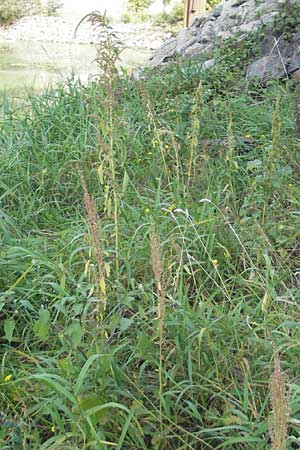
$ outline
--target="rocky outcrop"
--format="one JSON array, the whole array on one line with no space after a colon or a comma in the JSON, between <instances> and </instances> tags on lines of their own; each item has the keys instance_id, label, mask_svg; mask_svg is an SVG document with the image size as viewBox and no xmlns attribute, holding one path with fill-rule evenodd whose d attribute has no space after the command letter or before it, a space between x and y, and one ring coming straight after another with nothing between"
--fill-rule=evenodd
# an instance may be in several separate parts
<instances>
[{"instance_id":1,"label":"rocky outcrop","mask_svg":"<svg viewBox=\"0 0 300 450\"><path fill-rule=\"evenodd\" d=\"M78 18L69 17L26 16L19 20L8 28L0 27L0 41L16 41L20 40L27 41L40 41L62 43L71 43L94 44L98 42L99 32L91 23L84 21L78 29L75 36L74 32L79 21ZM112 29L124 47L154 50L161 46L163 42L171 36L171 33L160 28L154 27L149 23L141 24L112 23Z\"/></svg>"},{"instance_id":2,"label":"rocky outcrop","mask_svg":"<svg viewBox=\"0 0 300 450\"><path fill-rule=\"evenodd\" d=\"M237 41L249 33L257 31L265 24L266 34L261 43L261 53L258 59L249 66L247 72L248 79L256 77L264 81L291 76L295 77L300 75L300 34L295 33L288 40L283 37L278 38L272 26L276 17L281 14L288 1L292 4L299 5L299 0L224 0L213 11L206 15L196 18L191 27L181 30L177 36L168 40L154 53L149 62L149 66L155 66L162 65L178 55L185 57L193 57L203 54L207 59L202 66L202 69L207 69L213 66L213 52L216 45L227 38L236 37Z\"/></svg>"}]
</instances>

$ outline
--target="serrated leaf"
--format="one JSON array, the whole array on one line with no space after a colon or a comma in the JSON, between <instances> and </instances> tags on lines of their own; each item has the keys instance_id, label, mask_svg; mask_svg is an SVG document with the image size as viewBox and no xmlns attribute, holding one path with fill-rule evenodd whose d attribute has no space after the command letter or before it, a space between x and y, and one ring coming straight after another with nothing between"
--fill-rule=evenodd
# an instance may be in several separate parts
<instances>
[{"instance_id":1,"label":"serrated leaf","mask_svg":"<svg viewBox=\"0 0 300 450\"><path fill-rule=\"evenodd\" d=\"M10 342L11 342L16 323L14 319L10 318L7 318L4 322L4 334L6 339Z\"/></svg>"}]
</instances>

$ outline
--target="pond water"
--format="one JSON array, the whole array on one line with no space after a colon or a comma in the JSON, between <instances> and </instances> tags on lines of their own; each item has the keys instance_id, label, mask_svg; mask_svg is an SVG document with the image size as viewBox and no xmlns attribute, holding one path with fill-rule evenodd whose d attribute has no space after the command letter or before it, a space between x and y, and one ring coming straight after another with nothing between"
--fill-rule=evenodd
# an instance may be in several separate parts
<instances>
[{"instance_id":1,"label":"pond water","mask_svg":"<svg viewBox=\"0 0 300 450\"><path fill-rule=\"evenodd\" d=\"M79 77L84 82L88 80L89 76L97 74L97 65L93 61L96 55L95 46L91 45L77 44L61 44L44 42L20 41L14 42L0 42L0 91L4 91L11 95L20 96L29 89L40 90L48 85L62 80L74 74ZM136 68L144 64L150 56L149 52L136 49L127 49L122 52L120 64L126 68Z\"/></svg>"}]
</instances>

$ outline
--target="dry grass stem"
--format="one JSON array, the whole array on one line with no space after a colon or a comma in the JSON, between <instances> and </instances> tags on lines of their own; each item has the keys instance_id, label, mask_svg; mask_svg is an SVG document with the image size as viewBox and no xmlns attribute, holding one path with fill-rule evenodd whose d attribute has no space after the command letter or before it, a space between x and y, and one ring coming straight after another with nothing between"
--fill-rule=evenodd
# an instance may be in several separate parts
<instances>
[{"instance_id":1,"label":"dry grass stem","mask_svg":"<svg viewBox=\"0 0 300 450\"><path fill-rule=\"evenodd\" d=\"M106 297L104 275L104 265L103 252L100 243L100 236L98 227L99 219L97 212L96 202L94 198L89 194L84 176L80 169L79 165L77 165L77 170L80 178L84 193L83 200L84 205L86 213L86 220L90 231L92 244L92 248L97 265L97 283L99 297L101 301L101 312L105 310L106 302Z\"/></svg>"},{"instance_id":2,"label":"dry grass stem","mask_svg":"<svg viewBox=\"0 0 300 450\"><path fill-rule=\"evenodd\" d=\"M160 403L160 415L161 431L163 427L162 414L162 405L163 383L163 351L164 329L165 298L162 279L163 271L163 257L161 244L159 236L156 231L152 231L151 236L150 246L151 252L151 264L155 279L156 283L157 291L159 299L158 306L159 334L159 381Z\"/></svg>"},{"instance_id":3,"label":"dry grass stem","mask_svg":"<svg viewBox=\"0 0 300 450\"><path fill-rule=\"evenodd\" d=\"M281 370L280 365L280 361L277 349L274 349L274 370L272 375L271 375L269 387L270 391L270 401L272 409L272 415L269 421L269 428L272 445L272 450L286 450L286 446L289 411L289 402L287 386L287 377Z\"/></svg>"}]
</instances>

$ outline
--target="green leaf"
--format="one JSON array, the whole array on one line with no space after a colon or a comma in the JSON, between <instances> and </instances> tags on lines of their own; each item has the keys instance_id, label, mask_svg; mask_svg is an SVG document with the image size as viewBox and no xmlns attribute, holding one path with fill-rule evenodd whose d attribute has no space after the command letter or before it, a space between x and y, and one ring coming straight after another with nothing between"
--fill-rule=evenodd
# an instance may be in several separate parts
<instances>
[{"instance_id":1,"label":"green leaf","mask_svg":"<svg viewBox=\"0 0 300 450\"><path fill-rule=\"evenodd\" d=\"M100 354L96 354L89 357L89 358L85 363L80 372L75 385L74 391L76 395L78 395L81 388L85 379L86 379L88 371L92 363L96 360L104 356L105 355Z\"/></svg>"},{"instance_id":2,"label":"green leaf","mask_svg":"<svg viewBox=\"0 0 300 450\"><path fill-rule=\"evenodd\" d=\"M122 190L122 194L123 196L126 192L129 182L129 177L127 171L125 170L123 179Z\"/></svg>"},{"instance_id":3,"label":"green leaf","mask_svg":"<svg viewBox=\"0 0 300 450\"><path fill-rule=\"evenodd\" d=\"M133 321L132 319L125 318L121 318L120 323L120 330L121 332L125 331L132 325Z\"/></svg>"},{"instance_id":4,"label":"green leaf","mask_svg":"<svg viewBox=\"0 0 300 450\"><path fill-rule=\"evenodd\" d=\"M67 333L70 337L73 349L77 348L81 342L83 335L83 330L79 322L73 322L67 329Z\"/></svg>"},{"instance_id":5,"label":"green leaf","mask_svg":"<svg viewBox=\"0 0 300 450\"><path fill-rule=\"evenodd\" d=\"M93 420L94 424L99 423L103 424L107 422L111 416L111 410L106 406L105 399L101 397L93 394L86 396L78 398L78 402L82 411L83 411L89 415L93 416Z\"/></svg>"},{"instance_id":6,"label":"green leaf","mask_svg":"<svg viewBox=\"0 0 300 450\"><path fill-rule=\"evenodd\" d=\"M254 159L256 160L249 161L247 164L247 168L248 170L252 170L258 168L262 166L262 161L259 159Z\"/></svg>"},{"instance_id":7,"label":"green leaf","mask_svg":"<svg viewBox=\"0 0 300 450\"><path fill-rule=\"evenodd\" d=\"M50 328L49 320L50 318L50 314L48 310L44 309L40 309L39 314L39 319L35 322L34 327L33 329L36 336L42 340L44 340L47 338Z\"/></svg>"},{"instance_id":8,"label":"green leaf","mask_svg":"<svg viewBox=\"0 0 300 450\"><path fill-rule=\"evenodd\" d=\"M62 395L67 399L74 405L77 406L77 399L68 389L66 380L59 376L54 374L42 373L44 374L34 374L29 378L31 379L40 381L46 384L59 394Z\"/></svg>"},{"instance_id":9,"label":"green leaf","mask_svg":"<svg viewBox=\"0 0 300 450\"><path fill-rule=\"evenodd\" d=\"M138 339L137 348L138 353L139 353L142 358L152 358L155 353L155 349L153 343L145 333L141 333Z\"/></svg>"},{"instance_id":10,"label":"green leaf","mask_svg":"<svg viewBox=\"0 0 300 450\"><path fill-rule=\"evenodd\" d=\"M5 338L10 342L11 342L16 323L14 319L10 318L9 318L4 321L4 328Z\"/></svg>"}]
</instances>

